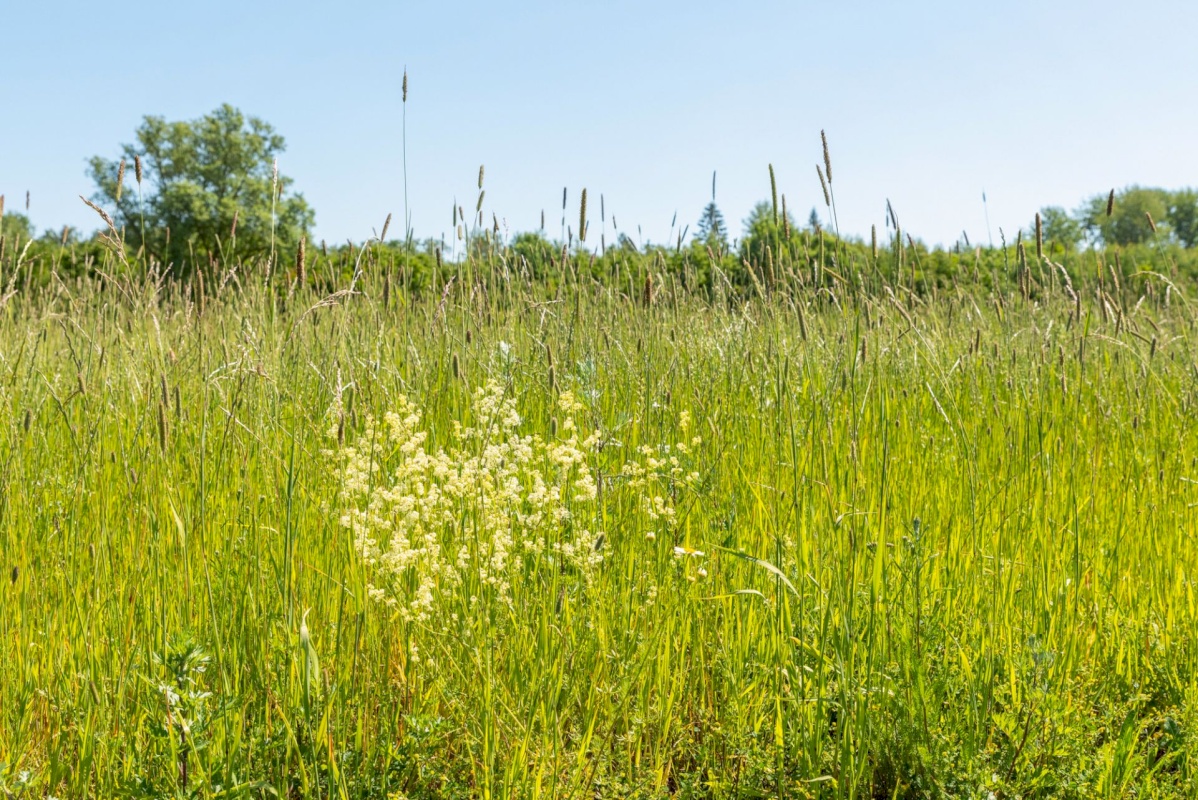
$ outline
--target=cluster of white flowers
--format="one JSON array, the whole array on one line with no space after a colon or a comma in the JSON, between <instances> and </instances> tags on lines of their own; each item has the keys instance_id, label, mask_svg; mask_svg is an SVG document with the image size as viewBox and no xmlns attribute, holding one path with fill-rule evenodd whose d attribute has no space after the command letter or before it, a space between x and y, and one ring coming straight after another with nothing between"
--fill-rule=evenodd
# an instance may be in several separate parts
<instances>
[{"instance_id":1,"label":"cluster of white flowers","mask_svg":"<svg viewBox=\"0 0 1198 800\"><path fill-rule=\"evenodd\" d=\"M621 472L629 489L639 490L644 510L649 520L669 530L677 523L676 501L683 490L692 490L700 484L701 478L698 472L688 468L692 449L702 445L702 437L690 435L691 416L689 411L684 410L679 414L677 425L681 441L657 446L643 445L636 451L637 458L626 463ZM651 540L656 538L658 532L650 530L646 535Z\"/></svg>"},{"instance_id":2,"label":"cluster of white flowers","mask_svg":"<svg viewBox=\"0 0 1198 800\"><path fill-rule=\"evenodd\" d=\"M563 392L558 402L565 419L556 442L519 434L521 422L514 400L501 384L491 381L474 393L471 425L454 424L450 445L430 450L419 409L404 397L382 421L368 420L356 446L345 446L336 453L341 481L341 524L352 532L356 549L376 577L369 590L373 598L394 607L405 619L423 621L431 617L438 593L472 576L503 600L511 603L513 577L536 560L574 569L587 581L603 559L596 545L602 533L589 525L598 490L587 461L598 441L598 434L581 437L574 416L584 409L572 393Z\"/></svg>"}]
</instances>

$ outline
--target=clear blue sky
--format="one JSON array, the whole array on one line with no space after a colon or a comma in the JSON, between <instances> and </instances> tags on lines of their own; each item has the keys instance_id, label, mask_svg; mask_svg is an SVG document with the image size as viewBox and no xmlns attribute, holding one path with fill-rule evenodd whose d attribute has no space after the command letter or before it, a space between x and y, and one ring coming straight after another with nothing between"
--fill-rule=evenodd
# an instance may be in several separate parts
<instances>
[{"instance_id":1,"label":"clear blue sky","mask_svg":"<svg viewBox=\"0 0 1198 800\"><path fill-rule=\"evenodd\" d=\"M22 210L25 190L32 191L31 218L40 229L70 224L92 231L97 222L76 196L92 192L84 167L90 155L116 156L145 114L191 120L227 101L273 124L289 144L279 164L316 209L317 238L361 240L403 209L400 83L405 64L409 72L408 165L411 217L418 237L449 234L451 201L473 208L478 165L486 164L486 204L512 231L536 229L545 208L550 234L560 231L562 187L569 187L569 219L576 225L579 190L587 187L594 221L600 193L622 229L666 240L673 215L693 226L709 197L712 170L719 172L717 199L735 235L754 202L769 196L768 163L801 222L822 199L814 165L821 159L819 129L826 128L832 148L834 187L843 231L866 236L890 199L904 228L932 242L951 243L964 229L975 242L987 237L981 195L986 191L994 240L1000 226L1011 236L1045 204L1074 208L1087 195L1134 183L1172 188L1198 184L1198 4L1190 2L852 2L792 3L666 2L382 3L378 2L38 3L8 0L0 11L4 30L0 79L0 188L11 210Z\"/></svg>"}]
</instances>

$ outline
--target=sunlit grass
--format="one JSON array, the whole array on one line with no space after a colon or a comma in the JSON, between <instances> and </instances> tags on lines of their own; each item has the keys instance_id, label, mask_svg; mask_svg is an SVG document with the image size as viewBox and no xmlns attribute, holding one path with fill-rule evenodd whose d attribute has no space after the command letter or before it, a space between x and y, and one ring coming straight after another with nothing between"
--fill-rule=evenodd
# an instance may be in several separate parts
<instances>
[{"instance_id":1,"label":"sunlit grass","mask_svg":"<svg viewBox=\"0 0 1198 800\"><path fill-rule=\"evenodd\" d=\"M542 294L492 270L487 293L461 282L420 298L370 276L328 305L308 289L264 291L256 279L211 290L202 307L137 284L73 284L10 300L0 319L4 584L0 599L0 787L18 796L639 797L989 797L1192 797L1195 714L1195 362L1191 310L1178 292L1130 278L1123 310L1068 296L988 296L978 287L899 301L889 292L836 291L729 303L662 289L654 307L589 282ZM415 507L409 541L389 552L395 524Z\"/></svg>"}]
</instances>

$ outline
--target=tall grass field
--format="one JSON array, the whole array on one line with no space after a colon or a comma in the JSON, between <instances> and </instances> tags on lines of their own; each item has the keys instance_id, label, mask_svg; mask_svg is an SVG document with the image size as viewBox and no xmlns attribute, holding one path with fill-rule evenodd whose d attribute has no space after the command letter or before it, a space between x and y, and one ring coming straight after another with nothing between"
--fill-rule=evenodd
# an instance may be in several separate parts
<instances>
[{"instance_id":1,"label":"tall grass field","mask_svg":"<svg viewBox=\"0 0 1198 800\"><path fill-rule=\"evenodd\" d=\"M98 271L4 294L0 335L0 797L201 798L1189 798L1198 793L1198 597L1198 367L1193 290L1163 263L1110 267L1097 253L1065 272L1046 258L1012 259L1012 280L914 284L911 269L886 276L873 263L837 263L821 241L808 263L751 265L747 288L716 280L700 288L661 268L597 280L584 255L567 255L557 280L536 280L503 253L443 266L451 276L418 288L365 249L347 273L311 260L294 271L220 266L201 280ZM11 248L4 257L4 284L22 268Z\"/></svg>"}]
</instances>

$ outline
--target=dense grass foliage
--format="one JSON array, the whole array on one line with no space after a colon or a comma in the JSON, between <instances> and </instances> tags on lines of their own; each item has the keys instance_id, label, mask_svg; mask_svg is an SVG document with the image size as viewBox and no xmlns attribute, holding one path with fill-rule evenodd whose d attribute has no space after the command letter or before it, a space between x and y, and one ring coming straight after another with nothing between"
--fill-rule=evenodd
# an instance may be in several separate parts
<instances>
[{"instance_id":1,"label":"dense grass foliage","mask_svg":"<svg viewBox=\"0 0 1198 800\"><path fill-rule=\"evenodd\" d=\"M1198 450L1193 310L1181 291L1158 275L1074 283L1036 262L1004 291L952 283L924 292L844 274L780 291L766 272L749 300L716 280L692 294L668 276L600 283L574 262L550 288L494 261L425 293L378 271L324 290L251 273L188 287L144 281L76 279L8 297L0 316L0 543L0 792L19 797L977 797L1190 797L1195 795Z\"/></svg>"}]
</instances>

